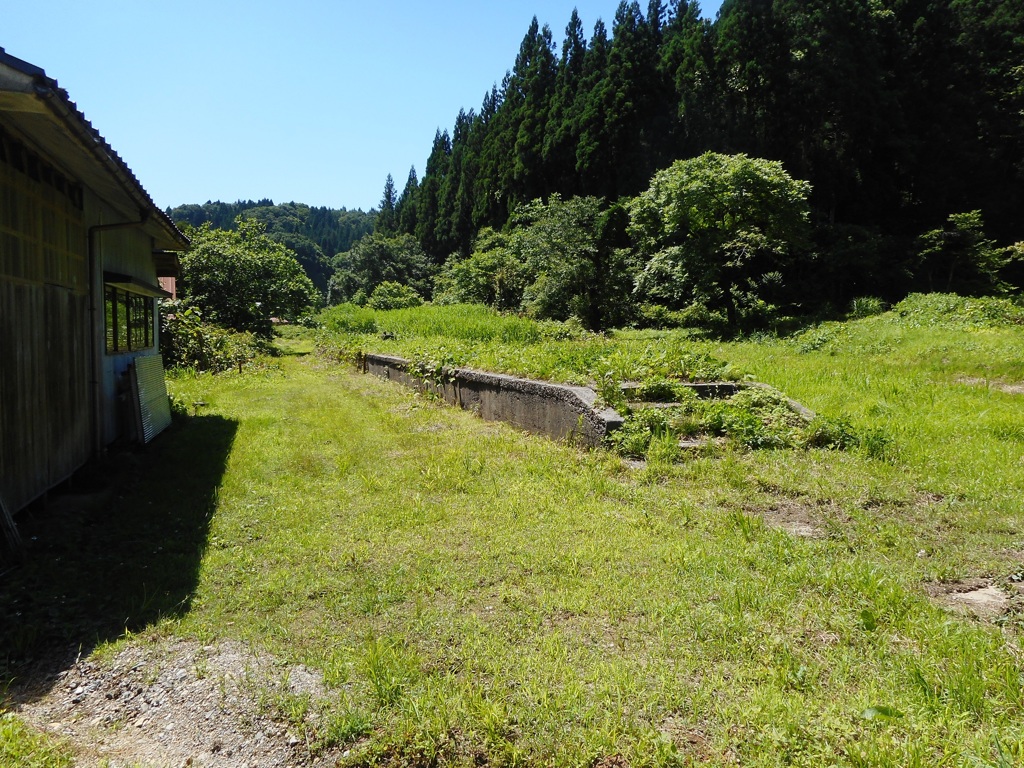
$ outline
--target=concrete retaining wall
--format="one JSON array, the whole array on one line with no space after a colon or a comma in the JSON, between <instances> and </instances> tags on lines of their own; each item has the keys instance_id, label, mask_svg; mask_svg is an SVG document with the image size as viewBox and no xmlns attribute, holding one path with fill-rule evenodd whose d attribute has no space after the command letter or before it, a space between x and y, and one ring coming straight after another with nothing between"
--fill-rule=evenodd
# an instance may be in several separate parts
<instances>
[{"instance_id":1,"label":"concrete retaining wall","mask_svg":"<svg viewBox=\"0 0 1024 768\"><path fill-rule=\"evenodd\" d=\"M589 388L562 385L461 368L444 368L437 377L423 368L418 376L410 373L410 361L389 355L367 354L362 357L362 371L423 391L430 391L452 404L477 413L486 420L507 422L528 431L560 439L571 439L591 446L600 444L607 434L622 426L623 418L611 408L596 408L596 393Z\"/></svg>"}]
</instances>

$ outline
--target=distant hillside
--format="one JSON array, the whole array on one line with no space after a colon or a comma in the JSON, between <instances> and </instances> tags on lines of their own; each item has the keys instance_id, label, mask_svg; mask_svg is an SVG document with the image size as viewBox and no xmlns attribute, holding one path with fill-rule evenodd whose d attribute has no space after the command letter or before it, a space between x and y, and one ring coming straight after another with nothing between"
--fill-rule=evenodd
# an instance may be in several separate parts
<instances>
[{"instance_id":1,"label":"distant hillside","mask_svg":"<svg viewBox=\"0 0 1024 768\"><path fill-rule=\"evenodd\" d=\"M296 253L300 262L318 290L325 293L333 268L330 261L334 255L348 250L365 235L373 231L377 212L311 206L293 202L278 204L269 199L228 203L219 201L182 205L167 209L167 213L176 223L198 226L206 222L217 228L234 230L236 217L240 215L261 221L266 225L268 235L285 245Z\"/></svg>"}]
</instances>

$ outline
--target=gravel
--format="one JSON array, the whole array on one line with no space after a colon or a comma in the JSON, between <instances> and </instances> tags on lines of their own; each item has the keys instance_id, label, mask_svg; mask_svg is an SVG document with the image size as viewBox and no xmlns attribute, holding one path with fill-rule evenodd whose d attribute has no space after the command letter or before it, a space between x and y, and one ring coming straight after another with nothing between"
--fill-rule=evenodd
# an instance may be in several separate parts
<instances>
[{"instance_id":1,"label":"gravel","mask_svg":"<svg viewBox=\"0 0 1024 768\"><path fill-rule=\"evenodd\" d=\"M288 723L273 702L283 696L310 697L309 718L313 718L329 697L318 674L300 665L287 667L268 656L255 654L240 643L228 642L205 646L179 640L160 640L152 642L132 642L109 658L100 656L78 661L37 690L10 690L17 714L30 724L69 743L77 756L76 766L171 768L318 768L335 765L343 749L318 750L308 742L306 734L315 730L315 722Z\"/></svg>"}]
</instances>

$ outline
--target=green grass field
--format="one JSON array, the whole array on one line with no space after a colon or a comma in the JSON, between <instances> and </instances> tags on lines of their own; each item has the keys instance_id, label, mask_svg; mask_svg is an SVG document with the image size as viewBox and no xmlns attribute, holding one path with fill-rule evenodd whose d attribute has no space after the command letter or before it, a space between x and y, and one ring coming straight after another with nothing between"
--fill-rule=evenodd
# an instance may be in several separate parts
<instances>
[{"instance_id":1,"label":"green grass field","mask_svg":"<svg viewBox=\"0 0 1024 768\"><path fill-rule=\"evenodd\" d=\"M1024 670L1019 646L1022 596L998 620L986 622L950 612L929 598L937 583L983 577L1011 597L1024 573L1024 412L1015 386L1024 382L1024 327L934 306L921 317L906 311L821 326L791 338L727 343L691 340L679 333L621 332L608 338L525 324L506 338L478 330L468 339L407 327L392 340L379 340L385 315L358 337L335 335L335 348L430 353L458 348L451 361L476 365L501 348L515 372L587 378L611 368L617 377L714 357L731 371L767 382L820 413L887 436L885 453L812 449L751 451L731 445L658 457L635 469L607 450L582 451L490 423L306 353L309 341L292 330L286 355L255 372L174 377L168 387L191 415L161 438L160 463L143 469L159 482L212 465L216 476L196 484L194 505L169 499L144 475L117 508L159 508L161 526L193 532L180 547L193 579L183 584L180 558L149 577L148 601L128 594L131 631L202 640L232 639L322 672L332 697L310 721L310 744L347 744L346 765L763 766L1010 766L1024 761ZM108 631L97 648L139 641ZM205 453L206 434L222 438Z\"/></svg>"}]
</instances>

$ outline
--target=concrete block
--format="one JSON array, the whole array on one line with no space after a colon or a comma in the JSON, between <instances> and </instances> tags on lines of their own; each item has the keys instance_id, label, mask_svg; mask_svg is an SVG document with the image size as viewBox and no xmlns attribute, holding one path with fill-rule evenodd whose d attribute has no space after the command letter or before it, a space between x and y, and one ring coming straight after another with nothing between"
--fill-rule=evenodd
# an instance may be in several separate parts
<instances>
[{"instance_id":1,"label":"concrete block","mask_svg":"<svg viewBox=\"0 0 1024 768\"><path fill-rule=\"evenodd\" d=\"M362 371L420 390L432 392L449 403L477 413L486 420L506 422L533 433L546 435L553 438L577 441L585 445L596 446L611 432L622 426L623 417L612 408L597 408L597 394L591 388L563 385L462 368L444 368L436 378L424 369L413 375L410 361L390 355L367 354L362 359Z\"/></svg>"}]
</instances>

